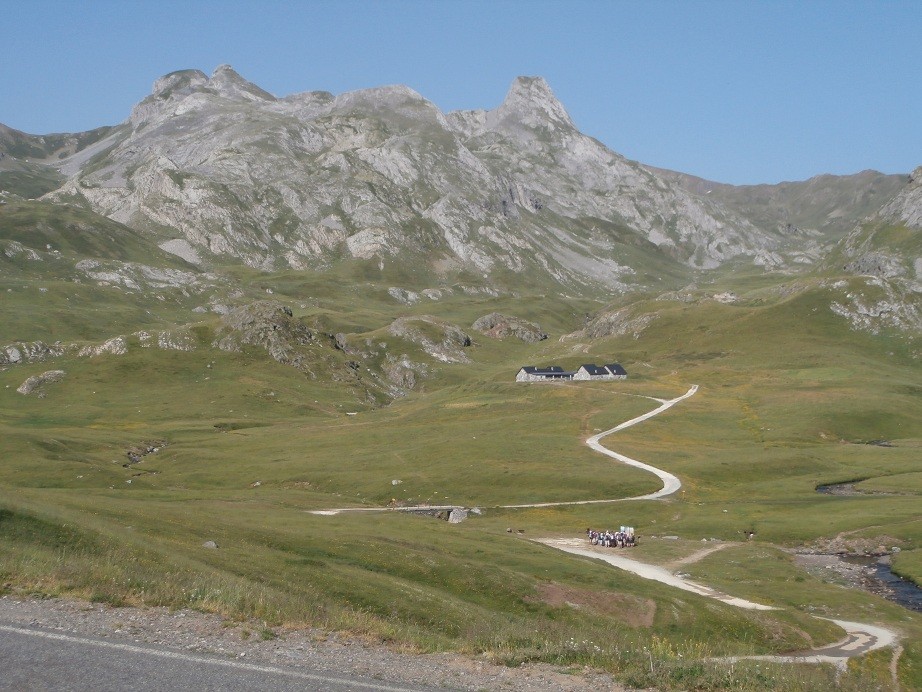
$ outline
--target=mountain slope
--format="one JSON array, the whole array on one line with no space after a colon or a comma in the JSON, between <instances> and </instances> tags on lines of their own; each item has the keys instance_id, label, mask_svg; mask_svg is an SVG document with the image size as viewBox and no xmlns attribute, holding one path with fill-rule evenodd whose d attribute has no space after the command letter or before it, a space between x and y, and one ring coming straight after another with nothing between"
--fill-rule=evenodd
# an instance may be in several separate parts
<instances>
[{"instance_id":1,"label":"mountain slope","mask_svg":"<svg viewBox=\"0 0 922 692\"><path fill-rule=\"evenodd\" d=\"M616 154L577 130L566 112L541 78L517 78L503 103L496 110L443 114L430 102L406 87L384 87L334 96L316 91L278 99L243 79L228 66L220 66L211 77L191 69L158 79L151 95L135 107L129 121L99 142L93 159L81 152L60 162L60 169L74 174L54 199L83 200L98 212L166 240L184 239L205 256L234 258L259 269L317 267L347 257L386 263L399 254L432 276L463 270L520 283L527 276L548 276L558 283L622 288L649 280L646 266L656 267L655 275L688 276L688 269L714 267L729 259L746 255L763 264L777 264L780 235L758 230L745 219Z\"/></svg>"},{"instance_id":2,"label":"mountain slope","mask_svg":"<svg viewBox=\"0 0 922 692\"><path fill-rule=\"evenodd\" d=\"M873 214L901 190L906 180L905 175L888 175L869 170L847 176L819 175L805 181L780 183L775 185L745 185L737 186L714 182L686 174L654 168L654 170L696 195L708 197L735 211L763 230L788 231L798 230L819 231L827 235L841 235L851 230L857 221Z\"/></svg>"}]
</instances>

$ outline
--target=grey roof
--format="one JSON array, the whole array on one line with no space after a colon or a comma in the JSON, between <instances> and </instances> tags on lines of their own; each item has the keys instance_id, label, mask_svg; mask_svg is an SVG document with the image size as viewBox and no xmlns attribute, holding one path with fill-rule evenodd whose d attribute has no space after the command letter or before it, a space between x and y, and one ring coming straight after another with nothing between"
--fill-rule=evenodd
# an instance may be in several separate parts
<instances>
[{"instance_id":1,"label":"grey roof","mask_svg":"<svg viewBox=\"0 0 922 692\"><path fill-rule=\"evenodd\" d=\"M626 371L620 364L614 363L605 365L604 368L611 372L614 375L627 375Z\"/></svg>"},{"instance_id":2,"label":"grey roof","mask_svg":"<svg viewBox=\"0 0 922 692\"><path fill-rule=\"evenodd\" d=\"M609 374L605 367L600 367L593 364L583 364L580 369L584 369L591 375L605 375Z\"/></svg>"},{"instance_id":3,"label":"grey roof","mask_svg":"<svg viewBox=\"0 0 922 692\"><path fill-rule=\"evenodd\" d=\"M544 368L539 367L535 366L523 366L521 369L530 374L555 373L560 373L564 372L561 366L552 365Z\"/></svg>"}]
</instances>

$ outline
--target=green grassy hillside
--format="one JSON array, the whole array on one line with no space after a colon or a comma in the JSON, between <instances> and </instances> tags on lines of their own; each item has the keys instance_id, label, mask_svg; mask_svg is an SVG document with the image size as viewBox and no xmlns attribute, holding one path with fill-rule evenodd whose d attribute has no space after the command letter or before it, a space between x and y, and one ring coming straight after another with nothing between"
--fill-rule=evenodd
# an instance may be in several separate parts
<instances>
[{"instance_id":1,"label":"green grassy hillside","mask_svg":"<svg viewBox=\"0 0 922 692\"><path fill-rule=\"evenodd\" d=\"M637 295L611 303L544 292L495 297L459 281L441 286L443 296L405 305L388 293L396 283L357 263L322 273L258 274L236 266L207 284L132 290L73 272L78 257L121 262L150 261L151 246L114 224L82 228L80 213L25 204L0 211L2 239L42 253L40 261L2 256L0 344L41 339L93 343L124 334L127 353L59 357L0 367L0 584L5 592L39 596L68 594L111 604L162 604L264 619L269 625L308 623L419 648L484 653L511 665L530 659L611 669L629 685L670 689L867 689L891 685L889 650L854 662L841 678L823 667L707 663L710 656L791 651L837 640L842 632L814 615L888 624L905 634L897 672L904 689L922 686L922 618L877 597L816 580L795 566L787 549L847 536L900 549L894 568L921 582L922 518L919 513L922 373L913 334L857 332L829 307L837 295L829 280L754 277L704 286L682 301ZM634 557L662 563L708 538L741 542L744 530L756 532L753 541L714 554L688 568L693 577L729 593L785 608L765 613L740 610L535 544L531 537L580 537L587 526L607 527L635 525L642 539ZM314 339L297 345L298 367L276 361L264 347L246 343L236 352L216 349L224 317L195 307L217 302L240 306L268 296L291 309L290 329L309 328ZM695 382L700 392L662 415L606 439L607 446L679 475L684 489L665 501L510 510L497 505L630 497L658 490L656 478L589 451L584 438L656 407L655 398L677 397ZM512 382L520 365L621 361L631 375L625 382L525 385ZM394 319L427 315L468 332L473 343L459 348L469 362L443 362L419 343L390 333ZM535 321L552 336L543 342L495 341L469 329L475 319L494 310ZM319 516L308 510L415 504L454 504L483 509L460 525L396 512ZM642 325L619 336L559 338L586 326L586 315L623 308ZM404 356L418 367L416 385L397 391L387 382L386 365ZM850 498L817 494L816 485L855 480L870 493ZM15 391L27 378L55 368L67 374L26 396ZM168 333L188 351L142 341L140 330ZM177 259L162 255L159 267L195 272ZM712 299L721 290L738 294L733 304ZM336 346L334 334L342 334L351 351ZM47 224L43 214L73 214ZM427 322L426 335L437 340L440 331ZM678 535L676 544L651 536Z\"/></svg>"}]
</instances>

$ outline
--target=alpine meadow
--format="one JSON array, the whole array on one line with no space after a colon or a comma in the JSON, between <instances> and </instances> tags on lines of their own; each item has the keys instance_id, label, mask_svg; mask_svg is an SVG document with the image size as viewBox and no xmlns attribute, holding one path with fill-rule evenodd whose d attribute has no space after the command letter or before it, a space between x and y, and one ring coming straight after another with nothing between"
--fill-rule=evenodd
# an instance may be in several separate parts
<instances>
[{"instance_id":1,"label":"alpine meadow","mask_svg":"<svg viewBox=\"0 0 922 692\"><path fill-rule=\"evenodd\" d=\"M339 94L308 92L277 98L223 64L210 75L190 69L163 76L123 123L76 134L33 135L0 126L0 596L38 599L64 597L113 606L190 608L284 632L306 626L414 652L452 652L513 667L541 661L564 671L603 670L631 689L817 690L922 689L922 612L816 565L816 558L862 559L922 587L922 167L904 175L865 172L772 185L732 186L632 162L579 131L542 77L518 77L497 109L445 112L407 86L390 86ZM607 547L587 539L587 528L637 537L631 547ZM627 378L585 367L621 364ZM871 644L835 647L857 632ZM515 381L526 365L533 381Z\"/></svg>"}]
</instances>

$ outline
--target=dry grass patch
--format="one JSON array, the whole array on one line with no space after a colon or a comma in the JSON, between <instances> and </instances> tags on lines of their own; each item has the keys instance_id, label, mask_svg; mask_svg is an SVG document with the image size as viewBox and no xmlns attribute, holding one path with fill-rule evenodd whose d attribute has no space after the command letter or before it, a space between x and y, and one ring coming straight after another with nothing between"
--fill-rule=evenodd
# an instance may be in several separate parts
<instances>
[{"instance_id":1,"label":"dry grass patch","mask_svg":"<svg viewBox=\"0 0 922 692\"><path fill-rule=\"evenodd\" d=\"M580 610L586 610L600 614L615 617L618 621L631 627L652 627L656 611L656 603L652 600L615 592L580 589L556 583L540 584L537 588L539 601L553 607L568 607Z\"/></svg>"}]
</instances>

